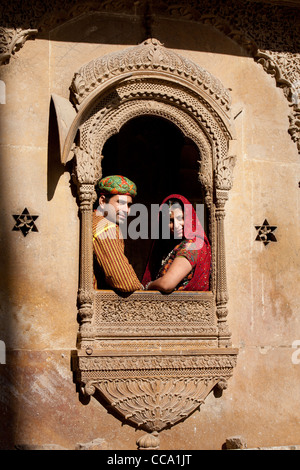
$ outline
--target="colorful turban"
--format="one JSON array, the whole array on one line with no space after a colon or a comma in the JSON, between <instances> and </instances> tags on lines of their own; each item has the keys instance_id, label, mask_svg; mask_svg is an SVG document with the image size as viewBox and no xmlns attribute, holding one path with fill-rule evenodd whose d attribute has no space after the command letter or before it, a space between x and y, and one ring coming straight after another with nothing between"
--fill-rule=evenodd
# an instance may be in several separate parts
<instances>
[{"instance_id":1,"label":"colorful turban","mask_svg":"<svg viewBox=\"0 0 300 470\"><path fill-rule=\"evenodd\" d=\"M105 194L116 195L120 194L135 197L137 193L137 189L135 183L134 183L126 177L119 175L108 176L103 178L96 184L96 188L99 194Z\"/></svg>"}]
</instances>

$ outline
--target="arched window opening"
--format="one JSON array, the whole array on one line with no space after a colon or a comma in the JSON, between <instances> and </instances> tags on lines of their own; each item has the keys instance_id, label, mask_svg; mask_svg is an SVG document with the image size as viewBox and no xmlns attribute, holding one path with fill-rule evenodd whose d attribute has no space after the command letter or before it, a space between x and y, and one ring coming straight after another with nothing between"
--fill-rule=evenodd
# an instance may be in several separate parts
<instances>
[{"instance_id":1,"label":"arched window opening","mask_svg":"<svg viewBox=\"0 0 300 470\"><path fill-rule=\"evenodd\" d=\"M140 116L129 121L121 128L119 132L108 139L103 148L102 177L116 174L120 174L127 177L137 184L137 195L133 202L146 205L148 214L148 227L149 239L143 239L139 238L134 240L128 237L125 244L125 252L137 275L141 279L145 269L152 241L150 232L151 216L151 204L161 204L164 198L171 194L180 194L184 196L195 205L204 203L204 193L198 177L200 156L198 148L192 140L184 136L180 129L168 120L155 116ZM207 234L208 225L206 217L204 217L204 228Z\"/></svg>"}]
</instances>

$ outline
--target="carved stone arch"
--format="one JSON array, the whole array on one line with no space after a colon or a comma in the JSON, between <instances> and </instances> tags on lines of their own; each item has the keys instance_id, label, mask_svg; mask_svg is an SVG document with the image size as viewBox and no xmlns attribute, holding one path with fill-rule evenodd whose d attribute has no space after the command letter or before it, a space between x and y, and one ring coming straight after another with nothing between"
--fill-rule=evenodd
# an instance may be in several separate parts
<instances>
[{"instance_id":1,"label":"carved stone arch","mask_svg":"<svg viewBox=\"0 0 300 470\"><path fill-rule=\"evenodd\" d=\"M98 114L93 114L92 118L87 120L81 130L82 136L81 145L83 149L94 154L94 158L101 157L104 144L110 137L118 133L124 124L137 117L145 115L155 116L163 118L173 123L184 135L192 140L199 149L199 153L203 160L203 168L202 172L205 189L209 192L212 187L211 174L214 166L212 146L211 142L212 138L201 123L197 122L194 117L190 115L185 111L168 103L156 101L148 97L142 100L140 99L129 100L119 105L117 109L113 109L105 118L98 122ZM209 164L211 167L210 175L204 171Z\"/></svg>"},{"instance_id":2,"label":"carved stone arch","mask_svg":"<svg viewBox=\"0 0 300 470\"><path fill-rule=\"evenodd\" d=\"M110 111L127 101L148 99L154 102L165 102L194 116L196 121L203 124L209 134L214 138L219 134L224 136L227 143L235 136L230 115L230 96L228 90L224 88L220 81L199 66L177 54L164 48L157 40L151 39L137 46L99 58L84 66L75 74L71 87L73 101L78 111L77 117L72 125L63 150L62 158L63 164L67 161L70 148L76 132L79 127L86 127L86 121L90 119L98 121L108 118ZM222 149L223 156L228 149Z\"/></svg>"},{"instance_id":3,"label":"carved stone arch","mask_svg":"<svg viewBox=\"0 0 300 470\"><path fill-rule=\"evenodd\" d=\"M224 389L236 363L237 350L231 348L231 336L227 323L227 296L224 232L225 203L232 184L232 174L235 158L230 152L234 135L230 115L230 95L218 80L199 66L162 46L156 39L149 39L141 44L95 60L84 66L75 74L71 89L76 112L68 106L69 113L62 122L68 123L67 129L60 125L63 164L74 157L81 216L81 257L78 301L80 325L78 335L78 351L74 364L78 381L86 395L100 394L125 420L152 433L150 438L139 442L139 446L153 446L157 441L157 433L187 417L199 406L214 387ZM104 143L128 121L140 115L159 116L171 122L195 143L201 156L199 179L205 189L210 210L213 258L213 279L210 292L176 292L164 297L158 292L139 291L124 299L112 291L93 291L92 210L95 197L94 185L101 176L101 155ZM64 109L58 96L54 100L58 114Z\"/></svg>"}]
</instances>

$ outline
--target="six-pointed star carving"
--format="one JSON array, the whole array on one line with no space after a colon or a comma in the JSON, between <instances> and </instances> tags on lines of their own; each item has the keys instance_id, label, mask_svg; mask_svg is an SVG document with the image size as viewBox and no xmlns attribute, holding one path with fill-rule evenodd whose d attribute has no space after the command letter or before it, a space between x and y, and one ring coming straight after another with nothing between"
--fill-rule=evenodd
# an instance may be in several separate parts
<instances>
[{"instance_id":1,"label":"six-pointed star carving","mask_svg":"<svg viewBox=\"0 0 300 470\"><path fill-rule=\"evenodd\" d=\"M35 220L39 217L36 215L30 215L28 210L26 207L20 215L13 215L14 218L16 222L12 230L15 231L21 231L25 238L30 231L37 232L38 232L38 230L35 224Z\"/></svg>"},{"instance_id":2,"label":"six-pointed star carving","mask_svg":"<svg viewBox=\"0 0 300 470\"><path fill-rule=\"evenodd\" d=\"M266 245L270 242L277 242L277 240L273 232L278 228L275 226L271 226L268 222L266 218L265 220L261 226L255 226L255 227L258 232L257 236L255 240L257 241L261 241Z\"/></svg>"}]
</instances>

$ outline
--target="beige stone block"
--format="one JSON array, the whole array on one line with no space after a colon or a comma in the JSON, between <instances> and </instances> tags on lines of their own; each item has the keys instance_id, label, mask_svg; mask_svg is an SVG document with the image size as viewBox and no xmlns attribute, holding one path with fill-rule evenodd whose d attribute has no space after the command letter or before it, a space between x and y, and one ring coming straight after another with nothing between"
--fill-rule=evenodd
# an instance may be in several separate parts
<instances>
[{"instance_id":1,"label":"beige stone block","mask_svg":"<svg viewBox=\"0 0 300 470\"><path fill-rule=\"evenodd\" d=\"M231 398L234 409L234 420L235 434L240 434L244 436L247 442L248 448L262 446L277 446L297 444L299 440L299 419L296 409L296 404L299 399L299 389L297 385L300 371L299 364L293 364L292 357L294 350L290 347L281 346L272 348L250 347L241 348L237 367L229 389L233 393Z\"/></svg>"},{"instance_id":2,"label":"beige stone block","mask_svg":"<svg viewBox=\"0 0 300 470\"><path fill-rule=\"evenodd\" d=\"M299 196L298 180L297 175L298 165L255 161L246 161L242 165L238 164L235 181L226 210L226 249L229 298L229 321L232 325L233 331L242 335L241 340L249 344L278 345L289 345L300 336L298 317L299 313L297 286L299 282L299 214L295 201ZM265 219L277 228L274 234L278 242L271 242L266 246L261 242L255 240L257 233L255 226L263 223ZM282 181L289 181L289 191L282 185ZM241 186L235 194L240 181Z\"/></svg>"},{"instance_id":3,"label":"beige stone block","mask_svg":"<svg viewBox=\"0 0 300 470\"><path fill-rule=\"evenodd\" d=\"M20 350L9 354L6 367L0 369L0 413L4 417L6 425L0 429L0 447L6 449L21 448L46 450L51 446L54 451L57 447L69 450L80 450L85 443L86 448L102 444L102 449L111 450L135 450L136 432L132 427L123 424L112 415L93 397L90 402L80 399L71 368L71 350L64 350L24 351Z\"/></svg>"},{"instance_id":4,"label":"beige stone block","mask_svg":"<svg viewBox=\"0 0 300 470\"><path fill-rule=\"evenodd\" d=\"M43 147L47 146L49 114L50 99L49 86L49 45L47 41L39 40L32 41L28 40L20 54L13 55L9 64L1 67L0 74L0 79L4 81L6 85L6 104L0 106L0 140L1 144L20 146L30 146Z\"/></svg>"}]
</instances>

